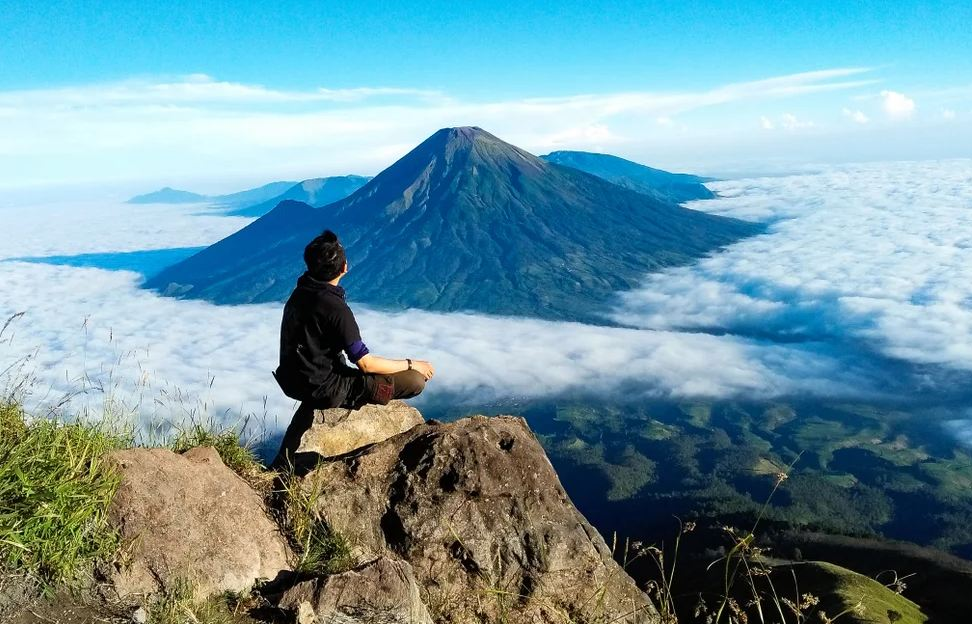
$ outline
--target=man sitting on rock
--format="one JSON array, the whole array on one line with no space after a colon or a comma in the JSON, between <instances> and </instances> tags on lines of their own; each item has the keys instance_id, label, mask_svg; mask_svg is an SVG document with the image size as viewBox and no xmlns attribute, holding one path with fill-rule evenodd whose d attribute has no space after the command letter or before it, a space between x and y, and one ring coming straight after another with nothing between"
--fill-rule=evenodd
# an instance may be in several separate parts
<instances>
[{"instance_id":1,"label":"man sitting on rock","mask_svg":"<svg viewBox=\"0 0 972 624\"><path fill-rule=\"evenodd\" d=\"M286 432L279 452L271 467L280 469L291 465L302 436L313 424L314 410L339 407L357 409L366 404L387 404L390 400L412 398L421 393L435 372L429 361L408 359L389 359L371 354L361 338L356 320L345 300L345 290L338 284L348 271L345 252L336 235L328 229L306 246L303 257L308 270L298 279L296 287L284 307L280 340L280 363L274 375L285 394L302 402ZM344 355L358 367L354 369L345 362Z\"/></svg>"}]
</instances>

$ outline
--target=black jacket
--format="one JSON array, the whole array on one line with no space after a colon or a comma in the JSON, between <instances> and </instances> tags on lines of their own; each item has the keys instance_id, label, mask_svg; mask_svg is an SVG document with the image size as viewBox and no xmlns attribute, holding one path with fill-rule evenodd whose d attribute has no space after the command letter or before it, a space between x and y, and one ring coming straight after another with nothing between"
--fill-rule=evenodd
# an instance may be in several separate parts
<instances>
[{"instance_id":1,"label":"black jacket","mask_svg":"<svg viewBox=\"0 0 972 624\"><path fill-rule=\"evenodd\" d=\"M345 301L344 289L316 279L306 273L298 279L297 285L284 307L280 338L280 363L274 375L286 396L303 401L311 401L319 408L340 406L348 401L349 395L360 390L362 373L346 364L343 353L354 363L369 352L361 340L359 328L353 314Z\"/></svg>"}]
</instances>

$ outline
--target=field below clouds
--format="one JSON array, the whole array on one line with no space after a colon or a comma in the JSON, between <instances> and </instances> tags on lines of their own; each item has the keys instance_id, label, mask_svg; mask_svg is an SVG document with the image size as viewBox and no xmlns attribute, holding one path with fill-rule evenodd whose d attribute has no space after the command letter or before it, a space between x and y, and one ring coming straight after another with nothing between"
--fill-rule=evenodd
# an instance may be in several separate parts
<instances>
[{"instance_id":1,"label":"field below clouds","mask_svg":"<svg viewBox=\"0 0 972 624\"><path fill-rule=\"evenodd\" d=\"M414 311L385 313L356 308L366 341L375 353L430 358L440 371L428 395L477 403L564 396L589 398L766 399L785 397L920 402L957 406L951 429L965 436L962 411L972 368L972 165L968 160L847 166L794 176L726 181L712 185L722 198L693 204L692 208L770 223L769 233L742 242L695 265L647 276L643 289L620 294L613 307L605 306L605 319L624 325L615 327ZM23 203L0 208L4 226L0 235L0 316L25 312L4 334L3 357L6 364L30 356L26 370L37 377L31 401L41 410L82 387L90 391L74 398L74 407L98 405L104 389L126 406L136 406L147 420L166 417L176 396L181 409L204 408L210 414L229 421L254 413L271 431L285 424L294 406L280 394L269 374L275 365L280 305L224 307L162 298L138 287L145 273L243 227L248 219L226 217L201 205L136 205L88 202L35 205Z\"/></svg>"}]
</instances>

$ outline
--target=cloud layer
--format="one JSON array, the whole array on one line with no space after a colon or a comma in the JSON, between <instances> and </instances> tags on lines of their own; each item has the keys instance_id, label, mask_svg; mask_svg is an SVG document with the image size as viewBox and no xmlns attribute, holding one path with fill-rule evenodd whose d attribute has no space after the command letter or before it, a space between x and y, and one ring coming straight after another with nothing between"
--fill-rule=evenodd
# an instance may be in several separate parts
<instances>
[{"instance_id":1,"label":"cloud layer","mask_svg":"<svg viewBox=\"0 0 972 624\"><path fill-rule=\"evenodd\" d=\"M695 208L770 223L769 233L740 243L697 264L648 276L643 289L620 295L613 316L629 328L414 311L391 314L356 308L364 337L377 354L431 358L439 372L429 394L489 401L558 395L745 398L804 397L948 401L967 394L972 369L972 162L947 161L835 167L811 174L721 182L714 185L723 198L695 204ZM276 364L280 305L220 307L196 301L173 301L139 289L137 274L0 260L0 318L25 311L0 344L0 364L27 357L37 380L33 404L47 407L82 386L93 390L73 400L98 406L107 391L151 419L202 411L223 421L254 413L271 430L288 419L294 407L278 390L269 374ZM136 206L96 203L2 208L0 214L12 226L0 232L0 247L5 258L194 246L214 241L247 222L211 215L197 206Z\"/></svg>"},{"instance_id":2,"label":"cloud layer","mask_svg":"<svg viewBox=\"0 0 972 624\"><path fill-rule=\"evenodd\" d=\"M714 186L724 199L696 203L693 208L773 223L769 234L742 242L696 265L651 275L643 289L621 295L615 319L636 327L679 330L701 330L782 341L816 341L859 352L861 358L881 357L915 366L935 365L958 374L972 371L972 161L894 163L833 168L815 174L724 182Z\"/></svg>"}]
</instances>

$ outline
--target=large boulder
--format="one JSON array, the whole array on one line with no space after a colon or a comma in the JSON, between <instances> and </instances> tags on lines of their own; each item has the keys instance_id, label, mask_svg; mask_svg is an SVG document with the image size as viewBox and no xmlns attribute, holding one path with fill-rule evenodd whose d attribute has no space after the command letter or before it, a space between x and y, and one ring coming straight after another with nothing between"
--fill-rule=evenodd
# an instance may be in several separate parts
<instances>
[{"instance_id":1,"label":"large boulder","mask_svg":"<svg viewBox=\"0 0 972 624\"><path fill-rule=\"evenodd\" d=\"M401 401L393 401L386 405L366 405L359 409L335 408L315 411L313 426L303 435L298 453L315 453L323 457L332 457L352 451L367 445L383 441L424 422L424 419L418 410Z\"/></svg>"},{"instance_id":2,"label":"large boulder","mask_svg":"<svg viewBox=\"0 0 972 624\"><path fill-rule=\"evenodd\" d=\"M279 600L278 606L288 612L295 613L297 624L433 624L428 611L421 599L419 589L410 566L403 561L383 557L348 572L319 578L303 582L286 591Z\"/></svg>"},{"instance_id":3,"label":"large boulder","mask_svg":"<svg viewBox=\"0 0 972 624\"><path fill-rule=\"evenodd\" d=\"M217 452L212 447L198 447L181 454L164 449L130 449L112 453L111 458L117 465L121 476L120 486L110 506L110 520L120 533L124 554L110 574L115 591L122 597L152 593L170 588L180 582L189 581L200 598L219 592L245 590L261 579L273 579L290 568L291 553L277 526L268 516L261 497L221 461Z\"/></svg>"},{"instance_id":4,"label":"large boulder","mask_svg":"<svg viewBox=\"0 0 972 624\"><path fill-rule=\"evenodd\" d=\"M565 620L638 624L658 621L657 615L643 592L613 559L608 546L571 503L539 443L522 418L477 416L448 424L429 422L362 451L322 464L306 476L303 486L318 493L316 512L332 529L350 540L361 561L384 556L396 556L410 563L423 590L423 597L438 622L469 621L476 618L512 622L561 622Z\"/></svg>"}]
</instances>

